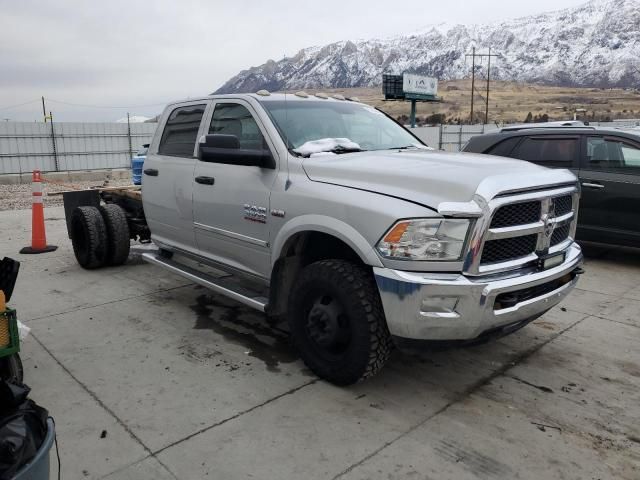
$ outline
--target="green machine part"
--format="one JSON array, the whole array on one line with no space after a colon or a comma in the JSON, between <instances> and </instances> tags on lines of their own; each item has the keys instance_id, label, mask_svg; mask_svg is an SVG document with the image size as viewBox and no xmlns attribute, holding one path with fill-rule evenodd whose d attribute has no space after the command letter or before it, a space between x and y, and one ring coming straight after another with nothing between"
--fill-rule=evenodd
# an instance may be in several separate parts
<instances>
[{"instance_id":1,"label":"green machine part","mask_svg":"<svg viewBox=\"0 0 640 480\"><path fill-rule=\"evenodd\" d=\"M0 358L3 358L19 352L20 348L19 336L16 310L8 308L0 314Z\"/></svg>"}]
</instances>

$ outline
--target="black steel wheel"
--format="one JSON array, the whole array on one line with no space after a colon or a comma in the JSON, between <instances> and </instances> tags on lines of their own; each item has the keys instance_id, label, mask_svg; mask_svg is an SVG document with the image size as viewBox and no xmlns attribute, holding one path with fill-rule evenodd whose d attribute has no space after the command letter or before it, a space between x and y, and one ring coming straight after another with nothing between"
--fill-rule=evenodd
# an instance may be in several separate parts
<instances>
[{"instance_id":1,"label":"black steel wheel","mask_svg":"<svg viewBox=\"0 0 640 480\"><path fill-rule=\"evenodd\" d=\"M352 335L352 330L351 323L347 315L344 307L338 298L330 294L321 294L314 300L308 303L311 305L306 314L306 322L305 326L306 332L318 354L328 360L334 360L344 353L347 349L350 343Z\"/></svg>"},{"instance_id":2,"label":"black steel wheel","mask_svg":"<svg viewBox=\"0 0 640 480\"><path fill-rule=\"evenodd\" d=\"M95 269L104 266L107 260L107 256L108 250L106 226L103 218L98 208L90 206L84 206L73 209L71 220L71 237L74 253L79 264L86 269Z\"/></svg>"},{"instance_id":3,"label":"black steel wheel","mask_svg":"<svg viewBox=\"0 0 640 480\"><path fill-rule=\"evenodd\" d=\"M98 207L105 223L107 236L107 253L106 264L113 266L121 265L125 263L129 255L130 247L130 233L126 215L123 209L119 206L115 204L108 204Z\"/></svg>"},{"instance_id":4,"label":"black steel wheel","mask_svg":"<svg viewBox=\"0 0 640 480\"><path fill-rule=\"evenodd\" d=\"M343 260L323 260L307 266L303 269L291 294L288 314L292 340L301 357L310 369L319 376L337 385L348 385L372 376L382 368L388 359L392 345L380 299L371 271L367 267Z\"/></svg>"}]
</instances>

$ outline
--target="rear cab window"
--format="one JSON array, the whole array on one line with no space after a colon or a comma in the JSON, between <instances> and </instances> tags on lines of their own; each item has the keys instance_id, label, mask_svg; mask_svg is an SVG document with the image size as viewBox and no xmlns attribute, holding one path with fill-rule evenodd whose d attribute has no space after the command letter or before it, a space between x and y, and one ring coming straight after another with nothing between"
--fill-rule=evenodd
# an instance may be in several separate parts
<instances>
[{"instance_id":1,"label":"rear cab window","mask_svg":"<svg viewBox=\"0 0 640 480\"><path fill-rule=\"evenodd\" d=\"M158 155L164 155L182 157L193 158L197 136L205 109L207 104L199 104L176 107L170 114L165 124L158 148Z\"/></svg>"},{"instance_id":2,"label":"rear cab window","mask_svg":"<svg viewBox=\"0 0 640 480\"><path fill-rule=\"evenodd\" d=\"M548 167L557 168L576 168L579 149L579 136L530 136L524 138L511 156Z\"/></svg>"}]
</instances>

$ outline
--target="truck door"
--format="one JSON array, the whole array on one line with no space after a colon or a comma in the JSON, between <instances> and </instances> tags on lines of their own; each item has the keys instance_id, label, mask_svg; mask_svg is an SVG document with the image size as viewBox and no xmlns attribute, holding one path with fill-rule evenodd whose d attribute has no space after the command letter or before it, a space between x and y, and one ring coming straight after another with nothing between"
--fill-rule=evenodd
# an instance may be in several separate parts
<instances>
[{"instance_id":1,"label":"truck door","mask_svg":"<svg viewBox=\"0 0 640 480\"><path fill-rule=\"evenodd\" d=\"M210 258L239 269L268 279L270 269L270 243L269 215L270 192L277 175L278 169L197 160L193 180L193 207L196 242L202 253ZM241 149L252 150L268 149L275 155L275 150L268 140L264 129L250 104L242 100L223 99L216 102L213 106L211 117L206 133L237 136Z\"/></svg>"},{"instance_id":2,"label":"truck door","mask_svg":"<svg viewBox=\"0 0 640 480\"><path fill-rule=\"evenodd\" d=\"M636 246L640 245L640 145L623 137L590 135L586 139L585 155L580 171L580 179L582 187L581 216L585 205L592 213L594 221L585 226L584 239L595 241L609 240L618 243L630 244Z\"/></svg>"},{"instance_id":3,"label":"truck door","mask_svg":"<svg viewBox=\"0 0 640 480\"><path fill-rule=\"evenodd\" d=\"M142 195L146 219L152 233L152 237L157 243L180 248L189 251L196 251L195 238L193 226L192 193L193 172L196 164L195 152L196 142L207 104L200 101L167 108L160 125L164 125L162 132L157 132L151 145L143 166L142 181Z\"/></svg>"}]
</instances>

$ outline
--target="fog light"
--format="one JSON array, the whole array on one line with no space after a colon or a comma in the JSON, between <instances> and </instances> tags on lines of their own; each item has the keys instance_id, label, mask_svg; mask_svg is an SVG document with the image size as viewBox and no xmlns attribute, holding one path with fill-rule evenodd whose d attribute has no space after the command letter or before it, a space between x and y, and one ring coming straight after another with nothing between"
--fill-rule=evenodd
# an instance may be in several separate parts
<instances>
[{"instance_id":1,"label":"fog light","mask_svg":"<svg viewBox=\"0 0 640 480\"><path fill-rule=\"evenodd\" d=\"M455 309L457 306L459 299L458 297L428 297L422 300L421 311L423 313L455 313Z\"/></svg>"}]
</instances>

